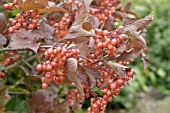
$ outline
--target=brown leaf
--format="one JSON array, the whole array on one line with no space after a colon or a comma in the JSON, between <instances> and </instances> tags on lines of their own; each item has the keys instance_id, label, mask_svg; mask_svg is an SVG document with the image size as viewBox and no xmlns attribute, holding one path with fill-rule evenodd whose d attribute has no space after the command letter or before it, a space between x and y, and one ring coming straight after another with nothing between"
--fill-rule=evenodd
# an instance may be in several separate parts
<instances>
[{"instance_id":1,"label":"brown leaf","mask_svg":"<svg viewBox=\"0 0 170 113\"><path fill-rule=\"evenodd\" d=\"M132 5L132 2L129 2L129 4L128 2L124 8L125 11L129 11Z\"/></svg>"},{"instance_id":2,"label":"brown leaf","mask_svg":"<svg viewBox=\"0 0 170 113\"><path fill-rule=\"evenodd\" d=\"M90 51L88 44L86 44L90 41L88 40L87 40L83 42L76 45L76 46L80 51L80 55L81 55L86 57L89 53L89 49Z\"/></svg>"},{"instance_id":3,"label":"brown leaf","mask_svg":"<svg viewBox=\"0 0 170 113\"><path fill-rule=\"evenodd\" d=\"M143 28L150 23L153 19L153 13L150 14L144 18L141 19L129 25L125 26L125 28L119 30L119 31L128 35L129 36L133 37L137 37L139 35L137 31L142 28Z\"/></svg>"},{"instance_id":4,"label":"brown leaf","mask_svg":"<svg viewBox=\"0 0 170 113\"><path fill-rule=\"evenodd\" d=\"M144 69L146 69L150 63L150 61L148 59L144 58L142 58Z\"/></svg>"},{"instance_id":5,"label":"brown leaf","mask_svg":"<svg viewBox=\"0 0 170 113\"><path fill-rule=\"evenodd\" d=\"M43 14L51 12L66 12L66 10L62 8L53 6L51 7L47 7L42 9L38 9L38 14Z\"/></svg>"},{"instance_id":6,"label":"brown leaf","mask_svg":"<svg viewBox=\"0 0 170 113\"><path fill-rule=\"evenodd\" d=\"M48 7L49 5L48 0L35 0L36 3L39 3L44 4L45 7Z\"/></svg>"},{"instance_id":7,"label":"brown leaf","mask_svg":"<svg viewBox=\"0 0 170 113\"><path fill-rule=\"evenodd\" d=\"M92 67L86 66L84 65L83 67L85 72L89 79L90 86L92 89L95 85L96 87L96 78L97 78L101 79L102 77L99 71L96 69Z\"/></svg>"},{"instance_id":8,"label":"brown leaf","mask_svg":"<svg viewBox=\"0 0 170 113\"><path fill-rule=\"evenodd\" d=\"M93 0L83 0L87 8L88 7L91 5L91 4Z\"/></svg>"},{"instance_id":9,"label":"brown leaf","mask_svg":"<svg viewBox=\"0 0 170 113\"><path fill-rule=\"evenodd\" d=\"M91 23L94 29L95 28L99 28L100 23L98 18L94 16L90 16L89 19L89 20Z\"/></svg>"},{"instance_id":10,"label":"brown leaf","mask_svg":"<svg viewBox=\"0 0 170 113\"><path fill-rule=\"evenodd\" d=\"M7 27L7 22L5 17L4 14L0 13L0 33L2 33Z\"/></svg>"},{"instance_id":11,"label":"brown leaf","mask_svg":"<svg viewBox=\"0 0 170 113\"><path fill-rule=\"evenodd\" d=\"M84 65L83 68L84 66L85 71L91 74L95 77L101 79L102 77L99 71L96 69L92 67Z\"/></svg>"},{"instance_id":12,"label":"brown leaf","mask_svg":"<svg viewBox=\"0 0 170 113\"><path fill-rule=\"evenodd\" d=\"M86 6L83 4L83 6L79 11L77 17L70 28L69 31L64 38L59 41L73 41L77 43L80 43L84 41L90 37L97 36L93 33L86 30L88 30L89 30L89 28L87 29L87 27L84 28L86 29L82 28L84 22L85 24L88 21L86 21L89 16L89 13ZM88 23L88 25L89 26L91 26L90 23Z\"/></svg>"},{"instance_id":13,"label":"brown leaf","mask_svg":"<svg viewBox=\"0 0 170 113\"><path fill-rule=\"evenodd\" d=\"M54 38L51 36L55 33L54 32L55 29L51 26L44 22L42 22L40 28L38 28L34 30L33 29L33 33L37 39L35 40L43 39L44 38L48 38L46 39Z\"/></svg>"},{"instance_id":14,"label":"brown leaf","mask_svg":"<svg viewBox=\"0 0 170 113\"><path fill-rule=\"evenodd\" d=\"M24 11L29 10L36 10L44 8L46 6L44 4L40 2L36 2L35 0L28 0L24 1L22 0L18 0L18 2L20 6Z\"/></svg>"},{"instance_id":15,"label":"brown leaf","mask_svg":"<svg viewBox=\"0 0 170 113\"><path fill-rule=\"evenodd\" d=\"M129 67L122 65L121 64L110 61L108 61L107 63L106 61L106 65L110 68L113 69L116 73L117 75L118 73L119 77L124 78L126 77L126 74L125 69Z\"/></svg>"},{"instance_id":16,"label":"brown leaf","mask_svg":"<svg viewBox=\"0 0 170 113\"><path fill-rule=\"evenodd\" d=\"M7 40L4 36L0 34L0 46L2 46L6 44Z\"/></svg>"},{"instance_id":17,"label":"brown leaf","mask_svg":"<svg viewBox=\"0 0 170 113\"><path fill-rule=\"evenodd\" d=\"M79 91L80 92L80 96L83 102L84 100L84 94L83 87L77 76L76 71L78 67L78 64L76 63L78 63L76 59L72 58L68 58L70 59L67 59L66 67L68 74L67 76L69 76L68 79L69 77L71 82L72 81L75 85Z\"/></svg>"},{"instance_id":18,"label":"brown leaf","mask_svg":"<svg viewBox=\"0 0 170 113\"><path fill-rule=\"evenodd\" d=\"M53 101L54 97L52 96L48 96L51 94L49 93L45 90L37 90L37 91L33 93L33 96L31 100L27 101L28 105L32 112L41 113L45 113L49 112L49 111L53 106Z\"/></svg>"},{"instance_id":19,"label":"brown leaf","mask_svg":"<svg viewBox=\"0 0 170 113\"><path fill-rule=\"evenodd\" d=\"M113 16L109 15L109 16L105 22L104 27L103 25L103 30L108 30L109 31L113 29Z\"/></svg>"},{"instance_id":20,"label":"brown leaf","mask_svg":"<svg viewBox=\"0 0 170 113\"><path fill-rule=\"evenodd\" d=\"M24 29L19 29L21 30L16 30L15 33L12 34L10 42L8 46L10 48L14 50L23 49L30 49L34 51L34 52L38 52L37 51L40 45L40 43L36 43L36 39L32 33L28 31L27 31Z\"/></svg>"},{"instance_id":21,"label":"brown leaf","mask_svg":"<svg viewBox=\"0 0 170 113\"><path fill-rule=\"evenodd\" d=\"M135 22L141 19L142 18L136 17L138 18L132 18L124 16L123 18L122 25L122 26L126 26Z\"/></svg>"}]
</instances>

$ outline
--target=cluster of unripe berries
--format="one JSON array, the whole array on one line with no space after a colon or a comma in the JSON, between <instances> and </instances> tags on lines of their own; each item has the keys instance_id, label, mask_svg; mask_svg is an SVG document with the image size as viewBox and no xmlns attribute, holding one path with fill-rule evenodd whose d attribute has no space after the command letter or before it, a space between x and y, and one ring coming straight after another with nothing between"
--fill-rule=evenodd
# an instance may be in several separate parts
<instances>
[{"instance_id":1,"label":"cluster of unripe berries","mask_svg":"<svg viewBox=\"0 0 170 113\"><path fill-rule=\"evenodd\" d=\"M38 20L40 17L41 16L37 14L37 11L28 10L30 11L25 11L21 13L18 13L15 18L11 18L8 20L10 24L10 28L9 26L8 31L9 33L13 33L14 31L19 29L20 28L24 28L30 30L32 30L36 28L40 27L40 22L39 24Z\"/></svg>"},{"instance_id":2,"label":"cluster of unripe berries","mask_svg":"<svg viewBox=\"0 0 170 113\"><path fill-rule=\"evenodd\" d=\"M58 47L50 48L49 49L45 51L44 56L45 56L47 60L42 63L37 65L36 69L38 70L36 71L44 71L45 73L45 74L42 78L42 88L46 89L48 86L48 82L54 81L55 82L60 82L64 80L65 79L66 71L65 64L67 60L67 59L72 57L77 58L77 55L81 53L80 52L79 49L76 49L72 48L68 49L64 47L60 46L56 46Z\"/></svg>"},{"instance_id":3,"label":"cluster of unripe berries","mask_svg":"<svg viewBox=\"0 0 170 113\"><path fill-rule=\"evenodd\" d=\"M54 28L56 28L55 33L58 38L63 38L66 34L68 31L69 26L70 28L70 21L69 14L68 13L64 14L64 15L59 22L58 22L54 24Z\"/></svg>"},{"instance_id":4,"label":"cluster of unripe berries","mask_svg":"<svg viewBox=\"0 0 170 113\"><path fill-rule=\"evenodd\" d=\"M106 30L96 29L95 31L96 35L98 35L97 39L96 37L95 40L96 50L95 54L98 56L102 54L105 56L106 55L111 56L109 57L113 57L117 49L122 43L124 39L124 37L120 35L119 35L114 31L115 32L110 32Z\"/></svg>"}]
</instances>

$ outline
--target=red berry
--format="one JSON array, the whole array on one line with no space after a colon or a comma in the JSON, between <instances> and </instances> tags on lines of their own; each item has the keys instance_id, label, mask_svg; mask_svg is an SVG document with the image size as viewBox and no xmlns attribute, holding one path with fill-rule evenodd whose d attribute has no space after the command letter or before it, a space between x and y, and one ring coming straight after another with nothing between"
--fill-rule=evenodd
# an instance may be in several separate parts
<instances>
[{"instance_id":1,"label":"red berry","mask_svg":"<svg viewBox=\"0 0 170 113\"><path fill-rule=\"evenodd\" d=\"M47 89L48 88L48 84L46 83L42 83L42 87L43 89Z\"/></svg>"},{"instance_id":2,"label":"red berry","mask_svg":"<svg viewBox=\"0 0 170 113\"><path fill-rule=\"evenodd\" d=\"M42 69L42 65L40 64L39 63L36 67L37 72L38 71L41 71Z\"/></svg>"}]
</instances>

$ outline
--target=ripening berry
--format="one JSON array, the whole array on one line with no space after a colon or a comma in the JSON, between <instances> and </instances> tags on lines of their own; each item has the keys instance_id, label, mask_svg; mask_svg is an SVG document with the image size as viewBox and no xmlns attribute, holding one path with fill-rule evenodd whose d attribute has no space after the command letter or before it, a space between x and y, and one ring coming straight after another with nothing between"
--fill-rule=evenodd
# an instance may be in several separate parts
<instances>
[{"instance_id":1,"label":"ripening berry","mask_svg":"<svg viewBox=\"0 0 170 113\"><path fill-rule=\"evenodd\" d=\"M123 79L120 79L116 80L116 83L120 86L122 86L124 84L124 80Z\"/></svg>"},{"instance_id":2,"label":"ripening berry","mask_svg":"<svg viewBox=\"0 0 170 113\"><path fill-rule=\"evenodd\" d=\"M42 69L42 65L40 64L39 63L36 67L37 72L38 71L41 71Z\"/></svg>"},{"instance_id":3,"label":"ripening berry","mask_svg":"<svg viewBox=\"0 0 170 113\"><path fill-rule=\"evenodd\" d=\"M33 30L35 27L35 25L33 24L29 24L28 28L31 30Z\"/></svg>"},{"instance_id":4,"label":"ripening berry","mask_svg":"<svg viewBox=\"0 0 170 113\"><path fill-rule=\"evenodd\" d=\"M21 12L20 14L19 12L16 16L17 19L21 18L22 16Z\"/></svg>"},{"instance_id":5,"label":"ripening berry","mask_svg":"<svg viewBox=\"0 0 170 113\"><path fill-rule=\"evenodd\" d=\"M46 70L50 70L48 71L52 70L53 67L49 64L47 64L46 69Z\"/></svg>"},{"instance_id":6,"label":"ripening berry","mask_svg":"<svg viewBox=\"0 0 170 113\"><path fill-rule=\"evenodd\" d=\"M47 89L48 88L48 84L46 83L42 83L42 87L43 89Z\"/></svg>"},{"instance_id":7,"label":"ripening berry","mask_svg":"<svg viewBox=\"0 0 170 113\"><path fill-rule=\"evenodd\" d=\"M53 48L51 48L47 49L47 51L48 55L52 55L53 53Z\"/></svg>"},{"instance_id":8,"label":"ripening berry","mask_svg":"<svg viewBox=\"0 0 170 113\"><path fill-rule=\"evenodd\" d=\"M4 73L0 71L0 78L4 78L5 76L5 74Z\"/></svg>"},{"instance_id":9,"label":"ripening berry","mask_svg":"<svg viewBox=\"0 0 170 113\"><path fill-rule=\"evenodd\" d=\"M12 9L14 6L14 4L13 3L9 3L8 5L8 9Z\"/></svg>"},{"instance_id":10,"label":"ripening berry","mask_svg":"<svg viewBox=\"0 0 170 113\"><path fill-rule=\"evenodd\" d=\"M3 9L6 10L8 9L8 4L3 4Z\"/></svg>"},{"instance_id":11,"label":"ripening berry","mask_svg":"<svg viewBox=\"0 0 170 113\"><path fill-rule=\"evenodd\" d=\"M9 33L13 33L14 31L15 30L11 27L9 27L8 30Z\"/></svg>"}]
</instances>

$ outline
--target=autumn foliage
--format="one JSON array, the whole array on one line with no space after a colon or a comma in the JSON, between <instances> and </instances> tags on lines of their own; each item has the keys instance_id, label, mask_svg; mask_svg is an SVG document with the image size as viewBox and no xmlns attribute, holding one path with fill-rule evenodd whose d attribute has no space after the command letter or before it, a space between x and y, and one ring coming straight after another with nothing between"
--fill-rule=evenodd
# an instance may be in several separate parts
<instances>
[{"instance_id":1,"label":"autumn foliage","mask_svg":"<svg viewBox=\"0 0 170 113\"><path fill-rule=\"evenodd\" d=\"M149 49L146 45L144 31L153 19L153 12L144 18L138 17L135 13L130 10L131 3L129 3L125 6L120 5L120 0L60 0L61 1L53 0L14 0L13 3L3 4L3 7L6 13L0 13L0 51L2 52L0 60L4 66L4 70L0 71L0 78L9 77L3 73L12 68L11 65L21 65L23 61L27 66L35 57L39 62L33 68L37 70L35 78L41 79L42 84L42 88L47 90L38 90L33 93L33 97L27 103L31 111L26 111L29 113L45 113L49 111L57 113L68 113L77 109L80 109L85 99L90 98L91 106L87 109L87 113L104 113L108 102L112 102L112 98L120 93L120 88L127 84L130 79L133 78L134 72L132 68L128 66L137 57L141 58L144 64L145 69L149 63L149 60L145 57ZM51 90L49 87L54 87L59 88L63 83L66 90L66 94L63 99L59 101L59 93L49 92L48 93L47 88ZM22 55L17 51L33 51L36 56L27 59L21 60ZM9 10L20 10L14 17L6 20L5 16ZM44 97L40 101L36 102L38 97ZM28 73L23 66L21 68L26 74ZM70 89L70 85L76 86ZM46 108L40 109L42 106L46 106Z\"/></svg>"}]
</instances>

